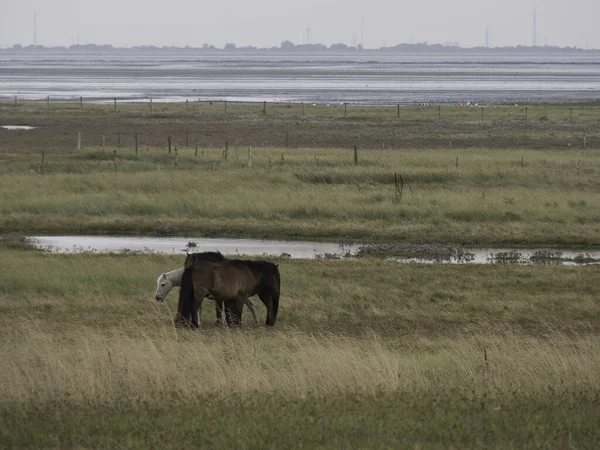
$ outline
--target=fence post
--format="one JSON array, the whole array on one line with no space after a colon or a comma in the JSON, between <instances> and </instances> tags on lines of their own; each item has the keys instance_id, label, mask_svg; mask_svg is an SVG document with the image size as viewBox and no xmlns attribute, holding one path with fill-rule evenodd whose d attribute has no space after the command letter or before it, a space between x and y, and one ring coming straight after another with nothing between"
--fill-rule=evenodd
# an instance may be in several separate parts
<instances>
[{"instance_id":1,"label":"fence post","mask_svg":"<svg viewBox=\"0 0 600 450\"><path fill-rule=\"evenodd\" d=\"M40 174L44 175L45 169L45 151L42 151L41 153L42 155L40 169Z\"/></svg>"},{"instance_id":2,"label":"fence post","mask_svg":"<svg viewBox=\"0 0 600 450\"><path fill-rule=\"evenodd\" d=\"M583 139L583 148L586 148L586 144L587 138L584 134Z\"/></svg>"},{"instance_id":3,"label":"fence post","mask_svg":"<svg viewBox=\"0 0 600 450\"><path fill-rule=\"evenodd\" d=\"M149 107L151 114L152 112L152 98L150 98L149 101Z\"/></svg>"},{"instance_id":4,"label":"fence post","mask_svg":"<svg viewBox=\"0 0 600 450\"><path fill-rule=\"evenodd\" d=\"M521 157L521 168L525 167L524 166L524 159L525 158Z\"/></svg>"},{"instance_id":5,"label":"fence post","mask_svg":"<svg viewBox=\"0 0 600 450\"><path fill-rule=\"evenodd\" d=\"M354 145L354 165L357 166L358 164L358 150L357 145Z\"/></svg>"},{"instance_id":6,"label":"fence post","mask_svg":"<svg viewBox=\"0 0 600 450\"><path fill-rule=\"evenodd\" d=\"M228 143L229 142L225 141L225 145L223 153L224 159L227 160L228 154Z\"/></svg>"},{"instance_id":7,"label":"fence post","mask_svg":"<svg viewBox=\"0 0 600 450\"><path fill-rule=\"evenodd\" d=\"M441 105L438 105L438 117L442 118L441 117Z\"/></svg>"},{"instance_id":8,"label":"fence post","mask_svg":"<svg viewBox=\"0 0 600 450\"><path fill-rule=\"evenodd\" d=\"M136 132L135 137L135 152L137 158L138 155L138 135ZM120 137L120 132L119 135Z\"/></svg>"},{"instance_id":9,"label":"fence post","mask_svg":"<svg viewBox=\"0 0 600 450\"><path fill-rule=\"evenodd\" d=\"M281 161L284 161L284 152L281 152Z\"/></svg>"},{"instance_id":10,"label":"fence post","mask_svg":"<svg viewBox=\"0 0 600 450\"><path fill-rule=\"evenodd\" d=\"M397 118L400 119L400 106L398 103L397 108Z\"/></svg>"},{"instance_id":11,"label":"fence post","mask_svg":"<svg viewBox=\"0 0 600 450\"><path fill-rule=\"evenodd\" d=\"M573 123L573 116L572 118L573 108L571 107L569 108L570 116L570 125L574 124Z\"/></svg>"},{"instance_id":12,"label":"fence post","mask_svg":"<svg viewBox=\"0 0 600 450\"><path fill-rule=\"evenodd\" d=\"M188 99L186 99L186 112L190 110L189 109Z\"/></svg>"},{"instance_id":13,"label":"fence post","mask_svg":"<svg viewBox=\"0 0 600 450\"><path fill-rule=\"evenodd\" d=\"M525 107L525 121L529 120L528 119L528 107Z\"/></svg>"},{"instance_id":14,"label":"fence post","mask_svg":"<svg viewBox=\"0 0 600 450\"><path fill-rule=\"evenodd\" d=\"M248 150L248 167L252 167L253 156L252 153L252 143L251 141Z\"/></svg>"},{"instance_id":15,"label":"fence post","mask_svg":"<svg viewBox=\"0 0 600 450\"><path fill-rule=\"evenodd\" d=\"M302 117L306 116L305 115L304 108L304 103L303 101L301 105L302 109Z\"/></svg>"},{"instance_id":16,"label":"fence post","mask_svg":"<svg viewBox=\"0 0 600 450\"><path fill-rule=\"evenodd\" d=\"M263 104L263 115L266 116L266 101L264 101Z\"/></svg>"},{"instance_id":17,"label":"fence post","mask_svg":"<svg viewBox=\"0 0 600 450\"><path fill-rule=\"evenodd\" d=\"M175 158L175 167L177 170L178 166L178 151L177 147L174 148Z\"/></svg>"},{"instance_id":18,"label":"fence post","mask_svg":"<svg viewBox=\"0 0 600 450\"><path fill-rule=\"evenodd\" d=\"M47 108L49 111L50 107L50 97L48 94L47 99Z\"/></svg>"},{"instance_id":19,"label":"fence post","mask_svg":"<svg viewBox=\"0 0 600 450\"><path fill-rule=\"evenodd\" d=\"M195 151L194 156L197 157L198 155L198 138L196 138L195 143Z\"/></svg>"},{"instance_id":20,"label":"fence post","mask_svg":"<svg viewBox=\"0 0 600 450\"><path fill-rule=\"evenodd\" d=\"M121 146L121 133L119 130L118 135L118 148L122 147Z\"/></svg>"},{"instance_id":21,"label":"fence post","mask_svg":"<svg viewBox=\"0 0 600 450\"><path fill-rule=\"evenodd\" d=\"M17 95L15 95L14 98L14 107L17 107Z\"/></svg>"},{"instance_id":22,"label":"fence post","mask_svg":"<svg viewBox=\"0 0 600 450\"><path fill-rule=\"evenodd\" d=\"M227 111L227 102L228 101L224 100L224 108L226 114Z\"/></svg>"},{"instance_id":23,"label":"fence post","mask_svg":"<svg viewBox=\"0 0 600 450\"><path fill-rule=\"evenodd\" d=\"M168 136L168 153L170 156L172 148L171 141L171 136Z\"/></svg>"},{"instance_id":24,"label":"fence post","mask_svg":"<svg viewBox=\"0 0 600 450\"><path fill-rule=\"evenodd\" d=\"M484 115L484 109L485 108L481 107L481 120L483 123Z\"/></svg>"},{"instance_id":25,"label":"fence post","mask_svg":"<svg viewBox=\"0 0 600 450\"><path fill-rule=\"evenodd\" d=\"M115 96L114 101L114 111L117 111L117 100Z\"/></svg>"},{"instance_id":26,"label":"fence post","mask_svg":"<svg viewBox=\"0 0 600 450\"><path fill-rule=\"evenodd\" d=\"M345 101L344 106L344 117L347 117L347 104Z\"/></svg>"},{"instance_id":27,"label":"fence post","mask_svg":"<svg viewBox=\"0 0 600 450\"><path fill-rule=\"evenodd\" d=\"M78 133L77 148L77 150L81 150L82 148L82 138L80 130Z\"/></svg>"},{"instance_id":28,"label":"fence post","mask_svg":"<svg viewBox=\"0 0 600 450\"><path fill-rule=\"evenodd\" d=\"M105 134L103 131L102 136L102 151L104 154L105 148Z\"/></svg>"},{"instance_id":29,"label":"fence post","mask_svg":"<svg viewBox=\"0 0 600 450\"><path fill-rule=\"evenodd\" d=\"M578 160L577 165L577 176L579 176L580 172L580 160Z\"/></svg>"},{"instance_id":30,"label":"fence post","mask_svg":"<svg viewBox=\"0 0 600 450\"><path fill-rule=\"evenodd\" d=\"M82 96L80 96L80 109L83 109L83 103Z\"/></svg>"},{"instance_id":31,"label":"fence post","mask_svg":"<svg viewBox=\"0 0 600 450\"><path fill-rule=\"evenodd\" d=\"M457 169L459 166L459 158L460 157L456 156L456 162L455 164Z\"/></svg>"},{"instance_id":32,"label":"fence post","mask_svg":"<svg viewBox=\"0 0 600 450\"><path fill-rule=\"evenodd\" d=\"M117 166L117 150L114 150L113 155L113 157L114 169L116 173L118 169Z\"/></svg>"}]
</instances>

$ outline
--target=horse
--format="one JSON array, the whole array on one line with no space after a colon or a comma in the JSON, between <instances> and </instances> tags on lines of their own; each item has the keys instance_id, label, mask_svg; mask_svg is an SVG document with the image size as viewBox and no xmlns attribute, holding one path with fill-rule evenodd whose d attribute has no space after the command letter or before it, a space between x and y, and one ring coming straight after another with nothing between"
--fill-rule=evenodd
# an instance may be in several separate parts
<instances>
[{"instance_id":1,"label":"horse","mask_svg":"<svg viewBox=\"0 0 600 450\"><path fill-rule=\"evenodd\" d=\"M258 295L267 308L266 326L274 326L277 317L280 295L280 274L276 264L266 261L239 260L205 261L195 259L192 255L188 255L181 285L179 303L183 317L191 322L192 327L198 327L199 317L203 298L209 294L213 296L217 302L225 305L226 321L228 325L240 325L243 306L248 297Z\"/></svg>"},{"instance_id":2,"label":"horse","mask_svg":"<svg viewBox=\"0 0 600 450\"><path fill-rule=\"evenodd\" d=\"M155 294L155 299L159 302L163 302L173 287L182 285L182 277L186 268L182 268L161 274L157 280L157 288ZM219 261L225 259L220 252L205 252L193 254L192 261ZM251 311L255 323L258 324L258 318L253 303L248 299L245 303ZM180 324L185 323L184 317L181 313L181 302L178 305L178 311L175 318L175 323ZM223 307L223 303L216 302L217 320L218 325L222 322L221 313ZM191 255L188 255L187 261Z\"/></svg>"}]
</instances>

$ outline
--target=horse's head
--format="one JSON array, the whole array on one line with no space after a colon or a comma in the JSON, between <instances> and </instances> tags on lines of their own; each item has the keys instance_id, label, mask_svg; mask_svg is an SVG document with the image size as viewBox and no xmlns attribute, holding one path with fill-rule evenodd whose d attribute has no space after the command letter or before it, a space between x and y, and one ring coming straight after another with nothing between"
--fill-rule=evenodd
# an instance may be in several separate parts
<instances>
[{"instance_id":1,"label":"horse's head","mask_svg":"<svg viewBox=\"0 0 600 450\"><path fill-rule=\"evenodd\" d=\"M173 282L167 277L165 273L162 273L157 280L157 288L155 294L155 299L159 302L163 302L168 294L173 288Z\"/></svg>"}]
</instances>

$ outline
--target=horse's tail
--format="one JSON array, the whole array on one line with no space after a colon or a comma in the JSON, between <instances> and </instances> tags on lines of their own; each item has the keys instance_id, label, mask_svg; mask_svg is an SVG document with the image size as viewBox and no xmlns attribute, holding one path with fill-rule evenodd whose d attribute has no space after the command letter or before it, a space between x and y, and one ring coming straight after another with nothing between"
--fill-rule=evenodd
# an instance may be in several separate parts
<instances>
[{"instance_id":1,"label":"horse's tail","mask_svg":"<svg viewBox=\"0 0 600 450\"><path fill-rule=\"evenodd\" d=\"M194 291L192 277L192 269L185 268L183 273L181 283L178 305L178 313L180 321L184 324L191 324L194 311Z\"/></svg>"},{"instance_id":2,"label":"horse's tail","mask_svg":"<svg viewBox=\"0 0 600 450\"><path fill-rule=\"evenodd\" d=\"M279 304L280 296L280 273L278 267L274 264L274 272L273 274L275 283L274 284L275 291L272 298L273 312L273 321L271 325L274 326L277 318Z\"/></svg>"}]
</instances>

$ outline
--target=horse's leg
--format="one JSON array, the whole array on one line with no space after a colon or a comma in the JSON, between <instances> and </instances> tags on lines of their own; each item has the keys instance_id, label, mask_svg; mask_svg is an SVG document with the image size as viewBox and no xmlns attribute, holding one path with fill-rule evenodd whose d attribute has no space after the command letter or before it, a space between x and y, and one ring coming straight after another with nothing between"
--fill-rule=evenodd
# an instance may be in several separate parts
<instances>
[{"instance_id":1,"label":"horse's leg","mask_svg":"<svg viewBox=\"0 0 600 450\"><path fill-rule=\"evenodd\" d=\"M192 328L199 328L201 322L202 306L203 300L207 293L207 290L203 288L199 288L194 290L194 304L192 310L191 324Z\"/></svg>"},{"instance_id":2,"label":"horse's leg","mask_svg":"<svg viewBox=\"0 0 600 450\"><path fill-rule=\"evenodd\" d=\"M235 300L228 299L224 301L224 308L226 324L229 326L233 326L233 314L232 309L234 306L234 302Z\"/></svg>"},{"instance_id":3,"label":"horse's leg","mask_svg":"<svg viewBox=\"0 0 600 450\"><path fill-rule=\"evenodd\" d=\"M215 299L216 319L217 323L216 321L217 326L223 325L222 324L223 320L222 316L223 308L223 302L220 298L219 300Z\"/></svg>"},{"instance_id":4,"label":"horse's leg","mask_svg":"<svg viewBox=\"0 0 600 450\"><path fill-rule=\"evenodd\" d=\"M259 294L259 297L267 309L267 313L266 324L268 326L274 326L276 321L279 299L279 295L275 295L269 292L264 294L264 292Z\"/></svg>"},{"instance_id":5,"label":"horse's leg","mask_svg":"<svg viewBox=\"0 0 600 450\"><path fill-rule=\"evenodd\" d=\"M258 326L259 322L258 317L255 310L253 303L250 300L250 299L246 297L245 299L245 303L252 315L256 326L257 324Z\"/></svg>"},{"instance_id":6,"label":"horse's leg","mask_svg":"<svg viewBox=\"0 0 600 450\"><path fill-rule=\"evenodd\" d=\"M244 296L239 296L225 300L225 313L226 321L228 326L239 326L241 323L241 310L244 304Z\"/></svg>"}]
</instances>

